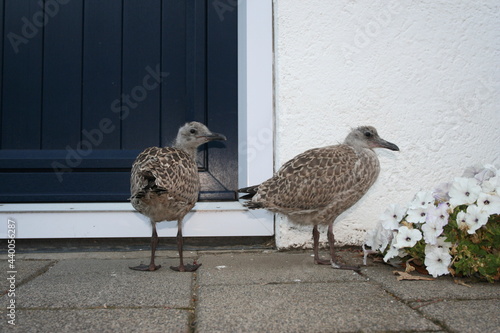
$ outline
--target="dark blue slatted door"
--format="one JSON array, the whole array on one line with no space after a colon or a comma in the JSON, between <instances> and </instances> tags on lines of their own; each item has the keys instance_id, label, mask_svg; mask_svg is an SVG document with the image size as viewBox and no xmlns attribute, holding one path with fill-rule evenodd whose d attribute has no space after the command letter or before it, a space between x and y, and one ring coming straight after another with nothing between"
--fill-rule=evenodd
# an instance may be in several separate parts
<instances>
[{"instance_id":1,"label":"dark blue slatted door","mask_svg":"<svg viewBox=\"0 0 500 333\"><path fill-rule=\"evenodd\" d=\"M226 143L214 142L200 151L199 162L202 185L201 200L234 200L237 183L237 33L236 7L226 12L221 19L209 0L123 0L0 0L0 33L3 37L0 46L0 185L0 202L80 202L125 201L129 195L130 167L138 153L146 147L169 145L184 122L194 120L206 123L213 130L229 137Z\"/></svg>"}]
</instances>

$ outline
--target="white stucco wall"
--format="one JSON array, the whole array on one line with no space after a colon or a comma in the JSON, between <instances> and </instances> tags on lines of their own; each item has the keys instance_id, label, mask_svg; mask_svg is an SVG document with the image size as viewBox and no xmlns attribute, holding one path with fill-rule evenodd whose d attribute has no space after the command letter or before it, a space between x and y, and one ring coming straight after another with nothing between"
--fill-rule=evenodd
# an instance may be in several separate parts
<instances>
[{"instance_id":1,"label":"white stucco wall","mask_svg":"<svg viewBox=\"0 0 500 333\"><path fill-rule=\"evenodd\" d=\"M292 157L306 149L342 142L351 127L368 124L377 128L381 137L398 145L401 152L378 150L382 170L379 179L363 199L339 218L333 231L339 244L362 244L366 230L372 228L380 215L390 203L407 203L419 189L432 189L438 184L460 175L465 167L477 163L500 163L500 3L496 1L387 1L274 0L276 130L275 169ZM312 246L311 228L302 228L289 223L285 217L277 216L276 237L278 247ZM326 241L324 229L321 240Z\"/></svg>"}]
</instances>

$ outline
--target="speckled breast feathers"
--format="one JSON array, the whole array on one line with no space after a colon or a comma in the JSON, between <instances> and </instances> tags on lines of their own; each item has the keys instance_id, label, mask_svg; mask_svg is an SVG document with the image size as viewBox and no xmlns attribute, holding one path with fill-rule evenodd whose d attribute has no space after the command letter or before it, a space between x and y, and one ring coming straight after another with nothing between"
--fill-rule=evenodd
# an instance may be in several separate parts
<instances>
[{"instance_id":1,"label":"speckled breast feathers","mask_svg":"<svg viewBox=\"0 0 500 333\"><path fill-rule=\"evenodd\" d=\"M131 170L131 202L135 209L147 216L154 222L165 220L180 220L193 208L197 200L200 187L200 182L196 163L191 156L181 149L170 147L153 147L145 149L136 159Z\"/></svg>"}]
</instances>

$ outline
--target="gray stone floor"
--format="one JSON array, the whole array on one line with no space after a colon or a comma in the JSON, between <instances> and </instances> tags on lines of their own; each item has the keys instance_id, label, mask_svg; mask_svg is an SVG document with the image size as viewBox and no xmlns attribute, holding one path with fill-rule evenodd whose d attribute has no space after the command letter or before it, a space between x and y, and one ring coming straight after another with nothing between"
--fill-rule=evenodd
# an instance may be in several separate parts
<instances>
[{"instance_id":1,"label":"gray stone floor","mask_svg":"<svg viewBox=\"0 0 500 333\"><path fill-rule=\"evenodd\" d=\"M310 251L284 252L266 251L187 252L188 261L195 258L204 265L195 273L180 273L172 271L167 267L177 264L176 252L160 251L156 260L163 268L154 272L138 272L127 268L141 262L148 263L148 252L123 252L20 254L16 256L15 298L5 293L9 290L7 256L0 256L0 267L5 277L0 279L3 285L0 332L500 332L500 291L498 283L471 283L467 286L456 284L451 277L442 277L432 281L397 281L392 267L378 263L371 263L358 273L315 265ZM362 260L357 252L345 250L340 252L345 261L359 264ZM8 324L8 303L15 299L15 326Z\"/></svg>"}]
</instances>

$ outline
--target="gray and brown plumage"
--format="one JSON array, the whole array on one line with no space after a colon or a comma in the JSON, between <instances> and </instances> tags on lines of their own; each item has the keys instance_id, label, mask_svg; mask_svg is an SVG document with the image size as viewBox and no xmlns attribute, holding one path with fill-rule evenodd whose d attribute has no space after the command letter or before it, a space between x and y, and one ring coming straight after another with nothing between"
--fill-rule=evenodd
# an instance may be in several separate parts
<instances>
[{"instance_id":1,"label":"gray and brown plumage","mask_svg":"<svg viewBox=\"0 0 500 333\"><path fill-rule=\"evenodd\" d=\"M212 140L226 140L224 135L212 132L204 125L198 122L190 122L181 127L172 147L151 147L144 150L136 159L132 167L131 176L131 205L142 214L149 217L152 225L151 256L150 264L131 267L131 269L145 271L154 271L162 266L154 264L156 247L158 243L158 237L155 224L162 221L177 221L178 225L177 242L180 260L180 266L170 268L179 271L195 271L201 264L184 265L183 257L182 221L185 216L194 206L198 198L200 183L196 161L197 147Z\"/></svg>"},{"instance_id":2,"label":"gray and brown plumage","mask_svg":"<svg viewBox=\"0 0 500 333\"><path fill-rule=\"evenodd\" d=\"M398 151L397 146L380 138L375 128L370 126L362 126L352 130L346 138L343 144L329 146L307 150L287 162L276 172L274 176L261 184L240 189L239 192L248 193L242 199L251 199L244 204L251 209L265 208L273 212L285 214L295 223L313 225L313 239L314 261L318 264L331 264L334 268L357 269L357 267L341 265L335 257L334 245L333 224L339 215L353 205L364 195L377 179L380 169L379 160L373 149L378 147ZM319 258L318 249L319 233L317 229L317 225L328 225L328 237L331 260L323 260Z\"/></svg>"}]
</instances>

